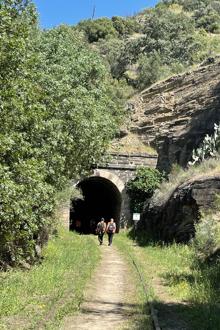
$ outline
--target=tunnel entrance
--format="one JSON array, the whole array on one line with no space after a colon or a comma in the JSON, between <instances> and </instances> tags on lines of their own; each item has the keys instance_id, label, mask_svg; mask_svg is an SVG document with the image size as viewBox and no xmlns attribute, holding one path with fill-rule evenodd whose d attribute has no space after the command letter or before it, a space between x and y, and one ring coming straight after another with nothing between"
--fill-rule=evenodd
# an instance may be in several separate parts
<instances>
[{"instance_id":1,"label":"tunnel entrance","mask_svg":"<svg viewBox=\"0 0 220 330\"><path fill-rule=\"evenodd\" d=\"M98 177L94 176L86 179L80 182L77 186L82 191L83 199L72 200L72 206L70 214L70 230L76 230L84 234L95 233L96 226L102 217L103 217L107 223L113 217L117 226L117 231L119 230L119 226L122 200L121 194L117 187L114 183L107 179L102 177Z\"/></svg>"}]
</instances>

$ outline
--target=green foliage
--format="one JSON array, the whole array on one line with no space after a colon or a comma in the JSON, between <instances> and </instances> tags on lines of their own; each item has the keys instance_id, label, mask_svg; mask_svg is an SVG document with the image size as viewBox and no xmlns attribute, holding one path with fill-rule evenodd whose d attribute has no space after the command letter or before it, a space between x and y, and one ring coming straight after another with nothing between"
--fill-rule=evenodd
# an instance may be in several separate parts
<instances>
[{"instance_id":1,"label":"green foliage","mask_svg":"<svg viewBox=\"0 0 220 330\"><path fill-rule=\"evenodd\" d=\"M138 73L137 86L141 89L148 86L162 78L164 78L172 74L182 72L185 67L189 66L203 58L204 54L201 53L204 48L204 37L202 40L200 33L197 33L193 19L183 12L175 12L166 8L158 8L147 11L146 16L142 30L144 34L142 37L136 40L128 42L118 62L122 72L125 71L127 66L131 64L138 63Z\"/></svg>"},{"instance_id":2,"label":"green foliage","mask_svg":"<svg viewBox=\"0 0 220 330\"><path fill-rule=\"evenodd\" d=\"M113 16L112 18L113 26L115 29L119 34L119 35L123 36L123 37L131 34L135 32L139 32L139 31L141 27L139 23L133 18L127 17L129 18L118 17L120 16Z\"/></svg>"},{"instance_id":3,"label":"green foliage","mask_svg":"<svg viewBox=\"0 0 220 330\"><path fill-rule=\"evenodd\" d=\"M32 6L25 1L2 1L0 7L0 29L1 33L0 46L0 65L1 71L0 80L1 88L0 97L1 117L0 142L0 206L0 260L6 261L13 263L25 256L31 261L34 254L34 248L33 237L36 241L39 233L48 223L48 218L51 213L53 205L53 187L45 181L46 173L45 160L37 156L36 151L33 147L33 138L41 124L42 120L39 115L43 110L36 93L34 70L36 59L35 55L32 51L31 39L35 28L36 14Z\"/></svg>"},{"instance_id":4,"label":"green foliage","mask_svg":"<svg viewBox=\"0 0 220 330\"><path fill-rule=\"evenodd\" d=\"M195 64L200 62L208 56L218 54L220 50L218 33L220 29L220 1L212 0L165 0L156 4L155 8L148 9L132 17L124 18L116 16L112 20L104 18L98 20L81 22L77 27L85 32L89 41L94 42L93 46L98 50L105 59L110 67L113 77L118 79L125 78L128 84L140 89L147 87L158 80L166 78L171 75L179 73Z\"/></svg>"},{"instance_id":5,"label":"green foliage","mask_svg":"<svg viewBox=\"0 0 220 330\"><path fill-rule=\"evenodd\" d=\"M77 312L82 301L86 284L95 268L100 256L100 252L95 241L90 237L59 230L57 237L53 237L43 251L44 262L31 268L29 271L19 270L12 270L0 273L0 329L12 329L16 330L21 329L58 329L62 319L67 315L71 315Z\"/></svg>"},{"instance_id":6,"label":"green foliage","mask_svg":"<svg viewBox=\"0 0 220 330\"><path fill-rule=\"evenodd\" d=\"M183 72L185 68L183 64L182 63L177 61L172 63L169 65L163 64L161 57L158 52L154 52L154 53L149 55L145 54L140 56L138 62L138 77L137 82L136 84L139 89L143 89L147 86L149 86L158 81L162 79L166 78L175 73L176 74Z\"/></svg>"},{"instance_id":7,"label":"green foliage","mask_svg":"<svg viewBox=\"0 0 220 330\"><path fill-rule=\"evenodd\" d=\"M166 10L158 8L148 14L144 28L144 32L146 36L143 45L143 51L146 53L156 52L160 54L163 64L171 64L175 60L189 65L193 63L194 55L202 49L202 46L199 42L196 37L195 31L195 27L193 19L187 15L183 13L176 13L171 10Z\"/></svg>"},{"instance_id":8,"label":"green foliage","mask_svg":"<svg viewBox=\"0 0 220 330\"><path fill-rule=\"evenodd\" d=\"M1 70L0 79L1 88L0 95L0 117L1 121L0 140L0 261L3 266L5 262L14 265L25 259L30 263L34 261L36 255L35 244L42 244L41 233L48 231L52 224L52 217L56 204L57 191L61 191L68 184L69 180L76 179L81 175L89 170L92 164L97 162L102 156L118 127L122 114L123 97L117 86L111 78L101 58L95 53L89 49L80 33L75 31L71 27L62 26L49 31L39 31L36 24L36 13L30 2L19 0L5 0L0 2L0 66Z\"/></svg>"},{"instance_id":9,"label":"green foliage","mask_svg":"<svg viewBox=\"0 0 220 330\"><path fill-rule=\"evenodd\" d=\"M108 40L99 40L96 44L97 47L99 52L104 59L105 59L106 63L110 68L112 76L120 79L122 77L122 73L124 69L120 64L122 54L123 54L125 46L125 42L121 39L117 38L112 38Z\"/></svg>"},{"instance_id":10,"label":"green foliage","mask_svg":"<svg viewBox=\"0 0 220 330\"><path fill-rule=\"evenodd\" d=\"M200 220L195 226L195 230L196 232L194 240L192 241L192 245L194 249L194 255L195 263L198 263L199 266L210 261L216 262L220 254L220 227L219 223L220 207L220 195L216 195L215 200L212 206L212 210L206 211L205 209Z\"/></svg>"},{"instance_id":11,"label":"green foliage","mask_svg":"<svg viewBox=\"0 0 220 330\"><path fill-rule=\"evenodd\" d=\"M78 24L78 28L79 30L84 32L90 43L95 42L96 42L100 39L104 39L114 37L116 37L118 33L114 26L113 21L107 18L99 18L101 19L91 20L86 20L82 21Z\"/></svg>"},{"instance_id":12,"label":"green foliage","mask_svg":"<svg viewBox=\"0 0 220 330\"><path fill-rule=\"evenodd\" d=\"M78 34L70 28L62 25L61 27L42 33L39 48L41 55L40 71L43 73L41 77L41 85L45 93L45 104L51 117L49 119L56 124L56 128L54 131L58 140L55 147L59 145L61 156L64 161L62 168L64 175L71 178L80 172L80 175L100 158L118 127L123 99L120 94L122 103L117 96L118 89L115 84L111 79L101 59L98 55L87 48L79 34ZM59 173L61 173L61 166L59 166ZM61 132L59 137L57 131Z\"/></svg>"},{"instance_id":13,"label":"green foliage","mask_svg":"<svg viewBox=\"0 0 220 330\"><path fill-rule=\"evenodd\" d=\"M199 260L199 262L203 262L208 260L212 255L214 253L215 249L220 247L220 227L218 222L218 218L219 217L215 218L214 214L204 214L200 222L195 226L196 231L196 235L194 240L193 242L193 246L195 250L195 260Z\"/></svg>"},{"instance_id":14,"label":"green foliage","mask_svg":"<svg viewBox=\"0 0 220 330\"><path fill-rule=\"evenodd\" d=\"M215 33L219 33L220 29L220 17L218 12L211 7L208 7L195 11L194 16L196 22L196 26L199 28L203 28L208 32Z\"/></svg>"},{"instance_id":15,"label":"green foliage","mask_svg":"<svg viewBox=\"0 0 220 330\"><path fill-rule=\"evenodd\" d=\"M92 19L82 21L77 25L77 29L84 32L86 37L90 43L96 42L101 39L108 39L115 38L123 36L124 37L129 35L135 32L138 32L140 28L140 24L133 18L125 18L118 16L113 16L112 19L106 18L101 18L94 20L90 20Z\"/></svg>"},{"instance_id":16,"label":"green foliage","mask_svg":"<svg viewBox=\"0 0 220 330\"><path fill-rule=\"evenodd\" d=\"M146 86L148 86L159 80L159 79L161 75L161 65L162 67L161 59L159 54L155 52L155 54L151 55L141 55L139 59L139 65L138 69L139 73L138 82L138 86L141 90L142 89Z\"/></svg>"},{"instance_id":17,"label":"green foliage","mask_svg":"<svg viewBox=\"0 0 220 330\"><path fill-rule=\"evenodd\" d=\"M219 32L220 26L220 1L212 0L176 0L166 1L167 0L163 1L163 3L169 6L174 4L178 4L182 6L183 10L190 12L193 12L192 18L194 19L197 28L203 28L208 32L214 33Z\"/></svg>"},{"instance_id":18,"label":"green foliage","mask_svg":"<svg viewBox=\"0 0 220 330\"><path fill-rule=\"evenodd\" d=\"M136 172L136 175L134 179L129 180L126 186L126 189L130 197L131 201L130 203L132 212L142 212L143 210L144 204L148 198L152 197L152 196L154 192L159 186L163 178L163 175L156 169L144 167L139 167Z\"/></svg>"}]
</instances>

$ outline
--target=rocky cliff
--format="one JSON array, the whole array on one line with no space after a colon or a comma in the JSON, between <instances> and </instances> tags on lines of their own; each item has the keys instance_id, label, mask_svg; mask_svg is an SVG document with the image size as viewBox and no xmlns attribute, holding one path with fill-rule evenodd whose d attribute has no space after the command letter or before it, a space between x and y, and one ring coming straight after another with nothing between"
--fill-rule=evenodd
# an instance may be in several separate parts
<instances>
[{"instance_id":1,"label":"rocky cliff","mask_svg":"<svg viewBox=\"0 0 220 330\"><path fill-rule=\"evenodd\" d=\"M190 159L193 149L197 147L206 134L211 134L215 123L220 121L220 57L215 57L208 60L199 67L193 71L178 75L156 84L144 91L130 102L129 107L132 113L131 118L130 131L138 135L141 141L156 148L159 156L158 163L158 168L169 171L173 163L177 163L184 167Z\"/></svg>"},{"instance_id":2,"label":"rocky cliff","mask_svg":"<svg viewBox=\"0 0 220 330\"><path fill-rule=\"evenodd\" d=\"M148 232L152 233L155 239L157 239L168 242L172 242L174 240L178 242L186 242L195 235L195 224L199 219L202 211L212 208L215 202L216 194L220 194L220 173L215 175L203 176L188 180L177 187L170 196L169 194L166 200L155 199L150 202L145 211L143 218L144 225Z\"/></svg>"}]
</instances>

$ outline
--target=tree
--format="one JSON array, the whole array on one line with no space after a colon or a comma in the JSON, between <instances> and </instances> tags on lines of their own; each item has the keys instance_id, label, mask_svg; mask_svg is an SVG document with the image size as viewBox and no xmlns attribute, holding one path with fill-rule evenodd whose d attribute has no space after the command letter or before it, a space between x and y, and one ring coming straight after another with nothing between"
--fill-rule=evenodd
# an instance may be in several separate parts
<instances>
[{"instance_id":1,"label":"tree","mask_svg":"<svg viewBox=\"0 0 220 330\"><path fill-rule=\"evenodd\" d=\"M192 64L193 62L194 55L202 49L202 45L195 32L195 27L193 19L187 15L183 13L176 13L169 10L163 10L159 8L149 13L145 23L144 32L146 36L143 46L143 52L149 54L156 51L160 56L163 64L170 65L175 59L183 63Z\"/></svg>"},{"instance_id":2,"label":"tree","mask_svg":"<svg viewBox=\"0 0 220 330\"><path fill-rule=\"evenodd\" d=\"M1 70L0 79L1 86L0 97L1 118L0 143L0 260L6 261L12 264L17 262L20 258L27 257L30 261L34 254L34 243L33 239L37 240L39 231L48 223L48 217L51 213L53 202L53 187L45 183L46 169L44 160L37 157L32 145L34 132L38 133L38 127L41 127L42 121L41 115L44 111L36 92L38 87L35 81L35 67L37 60L32 48L32 39L36 26L36 11L29 2L20 0L5 0L0 3L0 66Z\"/></svg>"},{"instance_id":3,"label":"tree","mask_svg":"<svg viewBox=\"0 0 220 330\"><path fill-rule=\"evenodd\" d=\"M91 51L83 41L82 37L70 28L65 25L41 34L40 43L41 62L39 70L42 74L40 83L43 88L45 94L44 101L48 111L48 120L56 121L57 128L61 133L58 143L64 162L63 170L66 176L72 177L79 173L82 175L83 171L89 168L100 158L117 129L122 111L122 102L115 97L117 87L114 91L114 84L102 60L96 53Z\"/></svg>"},{"instance_id":4,"label":"tree","mask_svg":"<svg viewBox=\"0 0 220 330\"><path fill-rule=\"evenodd\" d=\"M42 236L46 234L51 227L57 191L62 190L69 181L77 178L90 169L91 165L100 159L117 129L122 115L122 109L123 99L119 100L117 89L100 57L88 48L80 34L72 29L64 26L48 31L42 32L38 30L35 10L30 2L19 0L3 0L0 6L0 66L1 70L0 113L1 125L0 136L0 263L5 262L15 265L23 258L32 263L36 257L35 244L42 244Z\"/></svg>"}]
</instances>

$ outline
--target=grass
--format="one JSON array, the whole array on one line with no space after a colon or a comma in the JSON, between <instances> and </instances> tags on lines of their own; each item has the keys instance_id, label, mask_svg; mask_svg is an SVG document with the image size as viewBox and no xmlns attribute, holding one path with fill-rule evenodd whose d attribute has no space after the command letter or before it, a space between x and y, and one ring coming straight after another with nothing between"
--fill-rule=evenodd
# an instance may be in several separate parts
<instances>
[{"instance_id":1,"label":"grass","mask_svg":"<svg viewBox=\"0 0 220 330\"><path fill-rule=\"evenodd\" d=\"M151 147L151 146L144 144L141 140L139 136L133 133L129 132L125 137L119 139L115 139L112 143L109 152L128 153L146 153L150 155L156 156L157 154L156 150Z\"/></svg>"},{"instance_id":2,"label":"grass","mask_svg":"<svg viewBox=\"0 0 220 330\"><path fill-rule=\"evenodd\" d=\"M169 176L169 181L165 181L161 184L159 189L155 191L153 198L153 203L154 201L158 201L161 203L165 202L170 196L178 186L191 179L201 178L205 176L218 175L220 175L220 163L219 159L207 159L209 160L204 160L201 164L196 166L192 166L185 170L177 166L173 168L172 172Z\"/></svg>"},{"instance_id":3,"label":"grass","mask_svg":"<svg viewBox=\"0 0 220 330\"><path fill-rule=\"evenodd\" d=\"M115 243L119 250L123 255L127 262L129 269L129 281L131 282L131 286L130 290L127 294L127 302L133 306L133 311L132 315L129 315L128 320L124 325L122 329L125 330L153 330L152 322L150 314L150 310L148 302L152 299L152 290L146 290L145 284L140 283L140 279L136 269L134 265L133 260L138 264L138 268L143 272L142 264L139 263L136 257L133 252L133 249L125 233L121 233L116 236Z\"/></svg>"},{"instance_id":4,"label":"grass","mask_svg":"<svg viewBox=\"0 0 220 330\"><path fill-rule=\"evenodd\" d=\"M203 264L202 265L197 262L193 246L175 244L167 246L160 246L149 244L145 241L145 246L135 246L129 238L128 233L123 233L118 235L118 246L126 257L129 253L139 266L141 272L148 289L148 296L138 298L141 304L152 301L159 312L161 327L168 327L175 329L179 329L184 328L197 330L220 329L220 263L214 263L213 265Z\"/></svg>"},{"instance_id":5,"label":"grass","mask_svg":"<svg viewBox=\"0 0 220 330\"><path fill-rule=\"evenodd\" d=\"M58 237L51 239L48 245L43 251L44 259L42 264L34 266L30 271L15 270L4 273L0 273L0 329L20 329L57 329L64 316L75 313L78 310L83 298L84 288L99 258L99 251L93 239L88 236L81 236L77 234L61 231Z\"/></svg>"}]
</instances>

